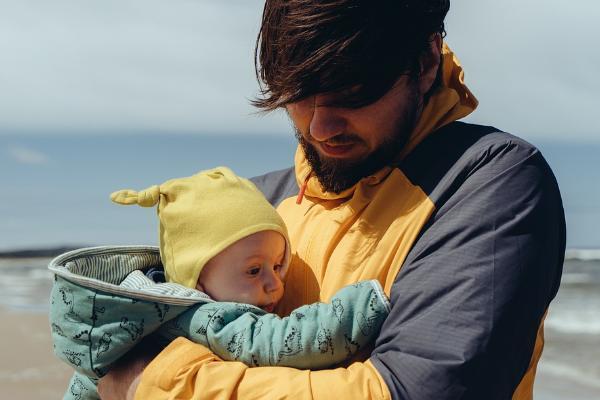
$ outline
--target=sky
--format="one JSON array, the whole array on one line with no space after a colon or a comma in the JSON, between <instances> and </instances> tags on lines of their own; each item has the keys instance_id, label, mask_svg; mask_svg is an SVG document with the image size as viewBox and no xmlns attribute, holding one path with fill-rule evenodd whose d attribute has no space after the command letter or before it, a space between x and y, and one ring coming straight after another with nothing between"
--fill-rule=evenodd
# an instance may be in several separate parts
<instances>
[{"instance_id":1,"label":"sky","mask_svg":"<svg viewBox=\"0 0 600 400\"><path fill-rule=\"evenodd\" d=\"M247 134L290 135L289 123L282 112L259 117L247 102L257 94L253 65L253 49L263 4L262 0L52 0L0 0L0 135L28 133L38 135L69 134L84 135L108 133ZM596 0L530 0L526 2L514 0L453 0L447 21L448 41L465 66L467 83L480 101L480 107L470 119L474 122L490 124L532 140L540 138L586 142L600 140L600 122L598 118L600 81L596 75L600 64L600 53L596 51L596 36L593 28L600 19L600 3ZM44 156L23 150L17 156L34 163Z\"/></svg>"}]
</instances>

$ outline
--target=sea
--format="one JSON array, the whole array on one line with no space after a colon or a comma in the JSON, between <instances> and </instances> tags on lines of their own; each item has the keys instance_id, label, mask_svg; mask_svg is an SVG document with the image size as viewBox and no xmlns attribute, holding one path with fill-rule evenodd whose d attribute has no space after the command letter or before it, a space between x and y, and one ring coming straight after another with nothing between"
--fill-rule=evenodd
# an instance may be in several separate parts
<instances>
[{"instance_id":1,"label":"sea","mask_svg":"<svg viewBox=\"0 0 600 400\"><path fill-rule=\"evenodd\" d=\"M142 189L174 177L190 175L200 170L226 164L239 174L248 177L290 166L296 147L293 136L206 135L126 134L86 136L36 135L0 136L0 182L2 186L2 198L0 202L0 251L36 249L58 246L81 246L123 244L156 244L157 228L154 209L113 205L108 198L112 191L125 188ZM568 238L564 269L560 290L549 311L546 321L546 347L540 364L536 392L542 400L600 398L600 143L578 143L541 140L532 142L539 147L555 173L561 189L567 221ZM21 313L47 313L51 278L46 268L50 258L5 258L0 258L0 306Z\"/></svg>"}]
</instances>

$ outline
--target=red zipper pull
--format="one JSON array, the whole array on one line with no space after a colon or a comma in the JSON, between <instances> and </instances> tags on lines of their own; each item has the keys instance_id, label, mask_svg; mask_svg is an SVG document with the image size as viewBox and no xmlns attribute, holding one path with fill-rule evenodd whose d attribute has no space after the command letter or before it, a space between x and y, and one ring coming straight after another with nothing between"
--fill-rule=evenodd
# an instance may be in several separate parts
<instances>
[{"instance_id":1,"label":"red zipper pull","mask_svg":"<svg viewBox=\"0 0 600 400\"><path fill-rule=\"evenodd\" d=\"M296 200L296 204L299 205L300 205L303 199L308 183L311 174L310 172L304 181L304 182L300 188L300 190L298 196Z\"/></svg>"}]
</instances>

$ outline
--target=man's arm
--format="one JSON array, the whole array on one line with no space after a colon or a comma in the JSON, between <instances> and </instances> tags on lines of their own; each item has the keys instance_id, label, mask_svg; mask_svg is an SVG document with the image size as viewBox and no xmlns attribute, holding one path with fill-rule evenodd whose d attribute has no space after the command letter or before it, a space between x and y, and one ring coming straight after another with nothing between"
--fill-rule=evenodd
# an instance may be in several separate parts
<instances>
[{"instance_id":1,"label":"man's arm","mask_svg":"<svg viewBox=\"0 0 600 400\"><path fill-rule=\"evenodd\" d=\"M318 371L302 370L284 367L265 367L251 368L240 362L226 362L219 359L206 348L182 337L173 341L151 364L147 358L138 357L134 360L128 360L109 372L99 383L98 390L103 400L164 399L168 398L185 399L229 399L233 398L248 399L282 398L299 399L327 399L337 396L360 399L390 399L389 391L370 362L353 364L348 368ZM144 382L141 384L142 372Z\"/></svg>"},{"instance_id":2,"label":"man's arm","mask_svg":"<svg viewBox=\"0 0 600 400\"><path fill-rule=\"evenodd\" d=\"M547 164L536 149L521 140L502 133L492 133L482 137L463 151L451 148L459 139L431 138L439 153L433 159L444 165L446 155L456 151L461 159L452 161L443 178L432 179L444 184L422 184L436 203L437 209L409 254L391 290L392 311L385 323L371 359L389 388L394 399L510 399L529 365L539 327L549 303L558 290L565 247L565 225L562 204L555 180ZM422 183L433 177L419 172L437 167L410 162L409 176Z\"/></svg>"},{"instance_id":3,"label":"man's arm","mask_svg":"<svg viewBox=\"0 0 600 400\"><path fill-rule=\"evenodd\" d=\"M160 343L156 342L154 337L148 336L141 341L138 345L128 352L118 361L114 364L108 374L98 382L97 389L100 398L104 400L133 400L144 369L163 348Z\"/></svg>"},{"instance_id":4,"label":"man's arm","mask_svg":"<svg viewBox=\"0 0 600 400\"><path fill-rule=\"evenodd\" d=\"M138 387L135 398L140 399L180 398L185 399L269 399L273 398L308 399L330 399L337 395L341 398L374 399L389 399L389 394L379 375L370 363L356 363L347 368L317 371L301 370L284 367L265 367L251 368L240 362L225 362L217 360L208 349L190 342L186 339L179 338L166 348L164 352L147 367L143 374L142 381Z\"/></svg>"}]
</instances>

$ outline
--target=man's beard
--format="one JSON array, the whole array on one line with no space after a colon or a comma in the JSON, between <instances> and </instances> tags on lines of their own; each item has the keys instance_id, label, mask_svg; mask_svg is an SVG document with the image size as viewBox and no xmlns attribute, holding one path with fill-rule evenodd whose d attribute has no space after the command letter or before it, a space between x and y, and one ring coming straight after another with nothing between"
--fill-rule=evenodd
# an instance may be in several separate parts
<instances>
[{"instance_id":1,"label":"man's beard","mask_svg":"<svg viewBox=\"0 0 600 400\"><path fill-rule=\"evenodd\" d=\"M406 110L403 117L399 119L399 126L373 151L364 158L357 160L347 160L324 157L320 155L314 145L307 141L296 128L295 132L296 137L303 149L306 158L314 174L325 191L338 194L354 185L360 180L375 173L386 166L392 165L398 158L401 151L405 145L415 125L419 109L418 100L411 96L411 101ZM341 134L327 141L333 144L359 143L363 140L356 135L351 134Z\"/></svg>"}]
</instances>

